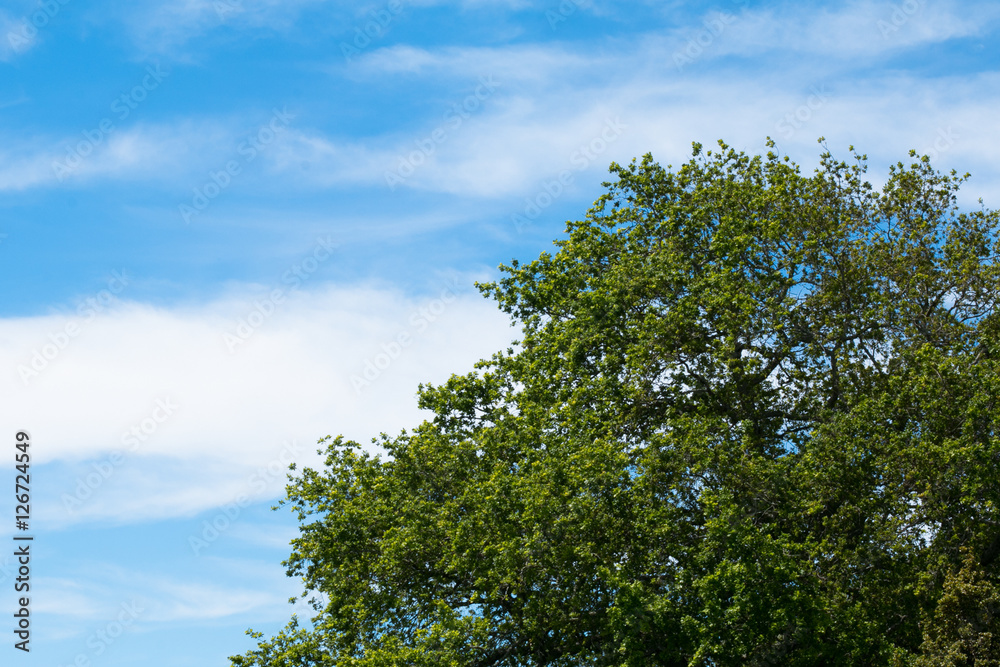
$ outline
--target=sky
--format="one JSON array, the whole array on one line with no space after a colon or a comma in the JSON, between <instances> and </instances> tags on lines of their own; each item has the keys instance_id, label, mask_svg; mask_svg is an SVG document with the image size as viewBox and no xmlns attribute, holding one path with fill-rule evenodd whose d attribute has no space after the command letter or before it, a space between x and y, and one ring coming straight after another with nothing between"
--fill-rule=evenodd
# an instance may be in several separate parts
<instances>
[{"instance_id":1,"label":"sky","mask_svg":"<svg viewBox=\"0 0 1000 667\"><path fill-rule=\"evenodd\" d=\"M247 627L273 634L304 607L287 603L302 589L283 569L297 526L288 508L270 509L283 495L288 463L318 467L317 439L338 433L361 442L418 425L417 385L441 382L511 344L518 330L474 285L500 277L497 265L536 258L601 196L611 162L626 163L647 153L665 165L687 161L693 141L764 153L767 136L809 172L818 165L820 136L837 158L848 159L850 146L867 155L873 185L914 148L941 169L972 173L961 194L963 207L999 206L1000 5L992 2L669 2L578 0L175 0L98 3L85 0L3 1L0 17L0 432L9 444L0 455L0 609L6 617L2 665L208 667L253 648ZM16 536L30 536L30 653L16 649L12 615L18 612ZM30 519L27 531L15 527L15 433L30 434Z\"/></svg>"}]
</instances>

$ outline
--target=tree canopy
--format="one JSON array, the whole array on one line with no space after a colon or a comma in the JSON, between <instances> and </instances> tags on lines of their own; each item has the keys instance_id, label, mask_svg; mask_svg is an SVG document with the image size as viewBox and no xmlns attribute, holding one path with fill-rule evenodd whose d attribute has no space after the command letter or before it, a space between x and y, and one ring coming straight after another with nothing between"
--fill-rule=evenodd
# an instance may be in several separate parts
<instances>
[{"instance_id":1,"label":"tree canopy","mask_svg":"<svg viewBox=\"0 0 1000 667\"><path fill-rule=\"evenodd\" d=\"M838 161L824 147L817 170L808 175L786 157L747 155L722 144L710 151L695 143L691 159L675 171L650 157L609 168L614 178L583 220L568 223L566 236L534 261L503 266L502 279L479 287L523 328L515 346L438 386L420 386L417 400L434 416L408 432L376 439L381 455L339 437L324 439L325 467L294 472L283 503L297 513L301 532L285 565L317 599L315 618L289 627L231 662L237 667L425 665L429 666L1000 665L1000 449L997 402L1000 392L1000 247L997 211L960 208L956 194L968 175L940 172L916 153L889 168L886 184L876 189L865 180L867 158L852 149L849 161Z\"/></svg>"}]
</instances>

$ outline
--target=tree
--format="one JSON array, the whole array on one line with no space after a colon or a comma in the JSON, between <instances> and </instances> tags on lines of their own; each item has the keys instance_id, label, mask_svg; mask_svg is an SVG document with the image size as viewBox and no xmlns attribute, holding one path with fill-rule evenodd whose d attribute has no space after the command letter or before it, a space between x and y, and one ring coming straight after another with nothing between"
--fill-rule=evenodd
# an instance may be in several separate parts
<instances>
[{"instance_id":1,"label":"tree","mask_svg":"<svg viewBox=\"0 0 1000 667\"><path fill-rule=\"evenodd\" d=\"M865 182L866 156L837 162L825 148L818 169L809 177L785 156L748 156L721 143L716 152L695 144L692 159L675 172L645 158L610 170L616 179L582 221L571 222L555 253L503 267L504 278L479 288L523 326L520 342L440 386L420 386L418 404L434 417L399 436L376 439L384 455L367 454L356 442L325 438L326 467L291 476L286 501L302 524L286 569L323 597L309 628L293 623L233 663L236 667L433 665L492 666L539 665L1000 665L1000 444L997 433L1000 386L1000 247L997 211L960 211L956 194L968 175L938 173L925 156L893 166L881 191Z\"/></svg>"}]
</instances>

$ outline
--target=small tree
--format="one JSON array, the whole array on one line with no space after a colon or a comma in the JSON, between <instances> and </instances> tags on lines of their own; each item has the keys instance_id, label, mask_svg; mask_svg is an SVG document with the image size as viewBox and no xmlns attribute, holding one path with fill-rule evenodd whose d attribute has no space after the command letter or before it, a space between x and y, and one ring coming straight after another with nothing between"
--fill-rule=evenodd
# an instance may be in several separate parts
<instances>
[{"instance_id":1,"label":"small tree","mask_svg":"<svg viewBox=\"0 0 1000 667\"><path fill-rule=\"evenodd\" d=\"M524 328L519 345L478 364L475 372L419 389L419 405L435 415L409 433L377 439L385 455L371 456L353 442L325 438L326 467L292 477L286 500L302 523L286 568L324 598L310 627L291 626L232 663L238 667L439 665L997 665L1000 586L1000 490L997 400L1000 395L1000 247L997 211L959 211L955 195L966 176L936 172L925 157L894 165L881 192L864 181L866 156L840 163L824 150L816 173L806 177L787 157L746 155L721 144L716 152L695 144L692 159L674 172L648 156L627 166L611 165L615 180L582 221L569 223L566 238L530 264L505 266L501 281L479 286Z\"/></svg>"}]
</instances>

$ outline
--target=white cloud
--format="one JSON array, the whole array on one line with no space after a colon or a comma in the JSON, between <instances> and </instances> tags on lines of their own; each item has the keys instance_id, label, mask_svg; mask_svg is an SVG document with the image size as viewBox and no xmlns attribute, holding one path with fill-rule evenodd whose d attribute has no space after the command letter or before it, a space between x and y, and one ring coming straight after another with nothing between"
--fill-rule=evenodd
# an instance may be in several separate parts
<instances>
[{"instance_id":1,"label":"white cloud","mask_svg":"<svg viewBox=\"0 0 1000 667\"><path fill-rule=\"evenodd\" d=\"M36 153L32 154L13 154L9 151L2 151L0 155L0 191L11 190L21 190L57 182L52 166L52 161L56 158L55 154Z\"/></svg>"},{"instance_id":2,"label":"white cloud","mask_svg":"<svg viewBox=\"0 0 1000 667\"><path fill-rule=\"evenodd\" d=\"M583 73L586 88L609 76L620 82L642 72L658 74L662 82L677 74L675 56L687 56L689 62L705 62L723 56L755 57L768 53L795 52L797 59L815 57L824 59L820 67L840 69L849 63L953 39L986 35L1000 23L1000 7L993 3L928 3L916 0L911 3L855 2L819 9L811 5L789 5L779 10L773 8L747 9L736 3L725 11L711 10L682 25L662 31L646 31L624 42L609 38L582 45L566 42L489 47L447 46L428 49L404 44L369 51L357 59L352 67L363 77L383 73L434 74L470 78L489 73L506 82L538 82L558 89L577 88L581 82L575 77Z\"/></svg>"},{"instance_id":3,"label":"white cloud","mask_svg":"<svg viewBox=\"0 0 1000 667\"><path fill-rule=\"evenodd\" d=\"M137 48L147 53L168 53L181 60L189 58L182 49L193 39L215 32L230 30L242 33L276 33L286 37L298 27L306 11L315 10L324 11L323 25L335 33L349 33L354 26L361 27L371 20L373 12L386 11L387 1L354 0L332 3L322 0L170 0L166 2L139 3L125 10L122 19L128 27ZM519 9L532 6L531 0L406 0L402 3L405 12L417 8L456 4L464 8L475 8L480 6L501 5Z\"/></svg>"},{"instance_id":4,"label":"white cloud","mask_svg":"<svg viewBox=\"0 0 1000 667\"><path fill-rule=\"evenodd\" d=\"M173 580L166 580L156 583L155 590L158 594L148 619L152 622L166 622L180 620L203 619L213 619L231 616L269 607L274 608L287 601L269 592L263 592L258 589L236 589L214 586L206 582L191 584Z\"/></svg>"},{"instance_id":5,"label":"white cloud","mask_svg":"<svg viewBox=\"0 0 1000 667\"><path fill-rule=\"evenodd\" d=\"M339 137L293 123L260 156L236 181L260 183L260 169L269 176L264 188L280 182L304 191L360 186L407 188L475 197L533 196L565 169L572 172L575 183L597 184L611 161L625 161L649 151L667 163L687 158L691 140L709 143L720 137L747 150L758 151L769 134L797 159L811 162L817 154L815 138L824 135L836 151L854 143L877 163L905 159L907 149L931 150L940 132L953 128L958 137L939 153L942 165L972 170L987 183L997 172L990 150L997 140L992 111L1000 101L995 73L931 79L891 71L858 78L834 66L824 71L808 61L748 77L741 72L707 70L694 76L665 75L637 66L630 77L580 79L576 60L554 57L545 78L566 82L560 89L540 81L494 78L496 90L472 102L472 111L459 116L453 109L474 97L478 79L473 78L417 130L388 132L363 139ZM236 147L261 124L244 120L184 120L171 125L141 125L111 133L59 183L53 162L65 163L76 136L48 144L62 147L31 151L39 142L12 144L0 157L0 190L68 186L99 180L125 180L178 191L178 203L190 203L191 187L205 185L210 170L220 170L229 159L243 160ZM497 71L515 73L522 56L491 50L476 57L498 59ZM625 128L612 142L601 141L608 121L618 119ZM609 69L598 56L592 70Z\"/></svg>"},{"instance_id":6,"label":"white cloud","mask_svg":"<svg viewBox=\"0 0 1000 667\"><path fill-rule=\"evenodd\" d=\"M27 52L37 44L37 28L30 24L28 17L16 17L4 9L0 9L0 61L8 61L19 55Z\"/></svg>"},{"instance_id":7,"label":"white cloud","mask_svg":"<svg viewBox=\"0 0 1000 667\"><path fill-rule=\"evenodd\" d=\"M750 57L768 53L796 53L796 58L823 57L833 65L896 53L954 39L985 35L995 27L1000 17L1000 8L993 3L926 2L922 0L909 0L905 2L852 2L836 5L832 8L818 8L809 4L787 5L781 8L740 9L734 6L728 11L711 11L689 24L674 29L664 38L646 35L647 43L656 47L672 66L678 53L698 61L730 55Z\"/></svg>"},{"instance_id":8,"label":"white cloud","mask_svg":"<svg viewBox=\"0 0 1000 667\"><path fill-rule=\"evenodd\" d=\"M79 618L93 618L105 611L100 602L96 600L98 590L88 582L75 579L42 576L36 579L36 589L41 592L33 598L33 611L37 613L48 613Z\"/></svg>"},{"instance_id":9,"label":"white cloud","mask_svg":"<svg viewBox=\"0 0 1000 667\"><path fill-rule=\"evenodd\" d=\"M213 30L225 27L242 31L261 30L280 32L287 30L304 7L321 4L323 0L172 0L167 2L139 3L129 8L124 18L138 47L146 52L157 53L174 52L191 39Z\"/></svg>"},{"instance_id":10,"label":"white cloud","mask_svg":"<svg viewBox=\"0 0 1000 667\"><path fill-rule=\"evenodd\" d=\"M234 525L227 534L234 538L249 544L288 551L291 540L301 535L297 529L267 524L259 524L245 522Z\"/></svg>"},{"instance_id":11,"label":"white cloud","mask_svg":"<svg viewBox=\"0 0 1000 667\"><path fill-rule=\"evenodd\" d=\"M291 583L284 580L279 567L255 567L256 585L250 585L249 573L244 571L240 576L228 577L227 586L210 581L214 570L217 576L242 564L238 562L211 563L211 568L194 571L183 579L168 574L133 571L120 567L96 564L93 569L71 580L51 577L40 577L37 581L38 593L32 597L33 613L59 617L64 631L55 633L54 638L82 637L118 620L127 620L129 630L135 632L147 631L157 624L191 621L210 621L253 613L256 621L286 618L292 612L309 613L304 604L291 607L287 604L289 592L298 592Z\"/></svg>"},{"instance_id":12,"label":"white cloud","mask_svg":"<svg viewBox=\"0 0 1000 667\"><path fill-rule=\"evenodd\" d=\"M207 181L209 172L224 169L227 161L235 160L245 167L246 158L238 153L239 146L250 136L258 136L268 125L268 112L252 120L248 117L208 120L179 120L173 123L143 124L119 128L112 118L96 119L77 133L58 137L35 137L29 140L8 140L6 150L0 150L0 190L22 190L35 187L72 187L88 181L143 181L163 187L181 187L185 193ZM260 154L265 156L285 140L284 127L266 144L261 144ZM101 130L101 122L112 123L110 132Z\"/></svg>"},{"instance_id":13,"label":"white cloud","mask_svg":"<svg viewBox=\"0 0 1000 667\"><path fill-rule=\"evenodd\" d=\"M234 618L252 618L254 623L283 622L294 612L306 618L314 613L307 601L300 600L290 606L287 599L302 593L301 582L286 576L283 568L273 561L242 558L222 558L205 555L195 560L183 559L175 563L123 565L98 561L70 564L64 577L37 577L37 592L32 598L33 611L42 617L55 616L58 621L43 623L50 638L59 639L87 636L119 619L127 621L129 632L143 633L155 630L157 625L191 622L197 623L230 620Z\"/></svg>"},{"instance_id":14,"label":"white cloud","mask_svg":"<svg viewBox=\"0 0 1000 667\"><path fill-rule=\"evenodd\" d=\"M366 143L342 142L317 132L294 132L274 155L276 169L294 172L301 183L322 187L356 183L386 186L387 174L402 174L401 164L410 163L413 171L395 186L485 198L537 194L563 170L569 170L577 181L595 185L612 160L622 162L651 151L662 162L675 164L688 158L692 140L712 144L717 138L754 153L762 150L766 135L774 138L782 149L806 165L815 164L819 151L815 139L824 135L835 153L844 154L851 143L870 155L873 167L906 158L909 148L932 153L942 167L974 170L984 188L998 174L989 152L1000 137L990 117L1000 100L997 74L928 79L891 71L864 79L821 70L805 63L787 66L782 72L748 77L741 73L708 71L695 77L664 77L643 72L615 81L576 82L575 89L551 92L498 79L504 86L457 128L451 127L439 116L411 134L388 135ZM621 119L622 133L612 141L601 141L608 120ZM444 141L427 143L436 130L444 130ZM939 138L951 128L952 139L945 146ZM311 163L308 172L295 169L301 160Z\"/></svg>"},{"instance_id":15,"label":"white cloud","mask_svg":"<svg viewBox=\"0 0 1000 667\"><path fill-rule=\"evenodd\" d=\"M555 74L565 74L570 71L589 71L592 75L595 67L602 68L628 57L612 53L600 54L576 52L567 45L558 44L551 46L529 44L503 47L445 47L433 50L406 45L398 45L374 50L358 58L354 67L361 76L369 76L381 73L444 74L464 77L472 81L481 76L494 76L503 83L531 81L548 85L552 83Z\"/></svg>"},{"instance_id":16,"label":"white cloud","mask_svg":"<svg viewBox=\"0 0 1000 667\"><path fill-rule=\"evenodd\" d=\"M138 127L107 133L97 133L95 128L88 128L93 139L88 139L82 130L79 135L65 137L55 141L46 141L40 138L0 153L0 190L21 190L34 187L56 187L63 183L68 185L95 178L114 179L150 178L163 171L178 170L191 161L190 142L185 142L184 137L194 134L191 128L183 126L169 130L163 127ZM36 148L41 143L49 144L49 148Z\"/></svg>"},{"instance_id":17,"label":"white cloud","mask_svg":"<svg viewBox=\"0 0 1000 667\"><path fill-rule=\"evenodd\" d=\"M416 386L423 381L441 382L452 373L468 373L475 361L505 347L514 336L506 316L472 290L470 280L428 299L413 299L388 289L328 286L307 292L285 291L281 304L270 303L267 290L245 289L208 305L169 309L128 302L109 307L89 321L74 311L37 317L0 320L0 349L10 365L0 381L0 400L6 406L2 423L7 430L27 429L33 437L36 464L62 462L69 466L48 494L35 498L37 520L53 525L101 519L128 521L188 515L233 501L241 492L256 498L280 496L285 473L264 475L267 489L262 491L253 476L280 458L283 443L295 441L307 452L295 458L313 462L316 438L341 433L365 443L375 435L417 425L422 418L415 401ZM77 484L114 450L125 450L125 459L92 495L68 512L64 494L74 495ZM238 336L238 323L263 323L231 353L224 335ZM169 399L171 415L156 407ZM65 334L70 323L77 325L75 337ZM131 450L130 435L144 440ZM400 334L410 337L400 346Z\"/></svg>"},{"instance_id":18,"label":"white cloud","mask_svg":"<svg viewBox=\"0 0 1000 667\"><path fill-rule=\"evenodd\" d=\"M1000 13L986 6L924 5L900 22L899 31L882 39L876 25L883 13L892 20L893 5L856 3L834 9L742 10L703 48L694 63L677 68L673 58L702 23L663 34L649 34L624 46L609 40L586 50L566 44L424 48L399 46L371 51L347 67L336 65L336 72L369 79L402 75L436 82L454 82L455 94L413 130L391 130L362 138L342 136L295 122L259 161L273 181L306 190L359 186L407 188L475 197L534 196L562 170L571 170L576 181L597 184L611 160L626 161L650 150L665 162L686 158L691 140L710 142L721 137L738 146L758 151L769 134L799 159L812 160L816 154L815 137L826 136L834 149L853 143L877 161L904 159L907 148L933 146L938 132L954 126L961 138L949 145L942 163L967 164L988 181L997 171L984 153L993 133L989 112L999 102L994 74L935 79L888 70L858 73L853 68L877 56L956 37L980 34ZM114 135L64 181L69 185L88 179L126 179L175 188L186 195L235 154L238 122L217 119L138 127ZM65 150L31 151L23 146L0 157L0 189L20 189L40 185L57 185L50 163L65 156ZM716 68L713 60L721 55L760 56L789 49L803 54L779 68ZM628 128L600 151L585 150L592 142L599 148L606 121L618 118ZM458 117L453 110L481 89L481 76L496 83L496 89L472 102L474 110ZM809 100L815 88L830 91L820 105ZM206 11L204 2L183 4L186 12Z\"/></svg>"}]
</instances>

